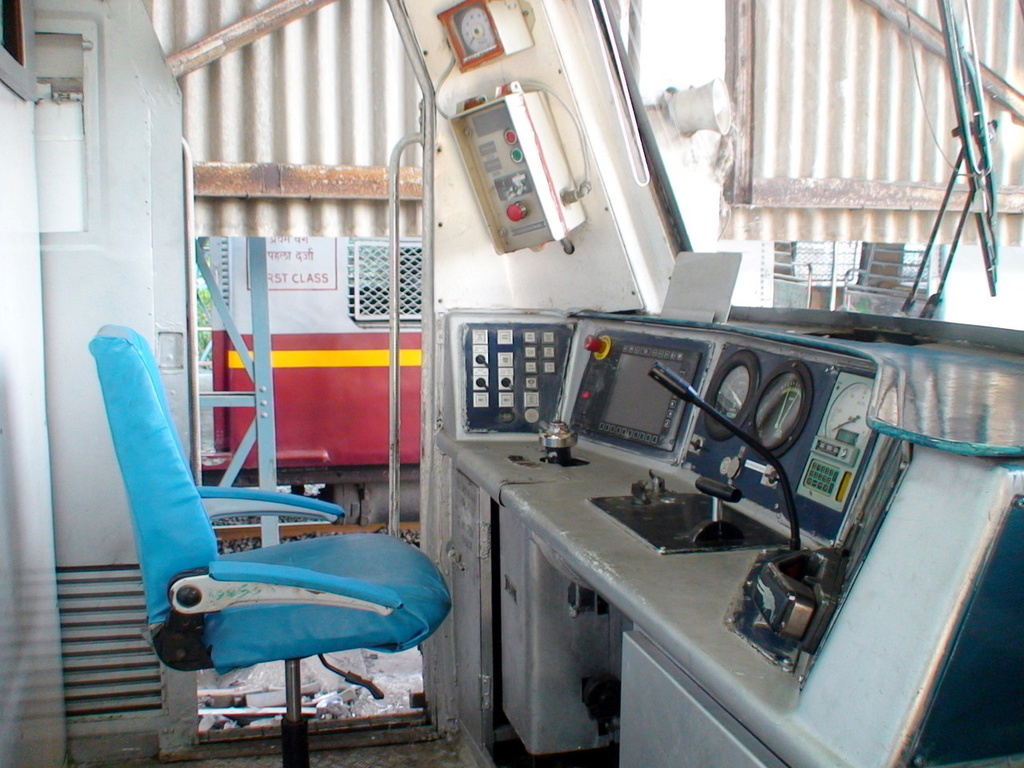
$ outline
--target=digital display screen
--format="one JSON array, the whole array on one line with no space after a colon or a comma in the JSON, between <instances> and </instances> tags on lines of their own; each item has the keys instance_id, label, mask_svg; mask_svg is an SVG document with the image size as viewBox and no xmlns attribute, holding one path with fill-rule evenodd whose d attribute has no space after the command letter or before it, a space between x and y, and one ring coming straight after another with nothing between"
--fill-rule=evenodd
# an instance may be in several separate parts
<instances>
[{"instance_id":1,"label":"digital display screen","mask_svg":"<svg viewBox=\"0 0 1024 768\"><path fill-rule=\"evenodd\" d=\"M686 404L648 376L655 362L660 362L694 383L706 348L702 343L681 339L663 339L626 333L616 334L609 333L610 349L605 357L590 356L582 378L570 423L580 434L618 441L662 451L672 451L675 447L680 422L686 410Z\"/></svg>"},{"instance_id":2,"label":"digital display screen","mask_svg":"<svg viewBox=\"0 0 1024 768\"><path fill-rule=\"evenodd\" d=\"M851 445L856 445L857 439L860 435L858 433L851 430L840 428L837 432L836 439L841 442Z\"/></svg>"},{"instance_id":3,"label":"digital display screen","mask_svg":"<svg viewBox=\"0 0 1024 768\"><path fill-rule=\"evenodd\" d=\"M620 356L614 382L604 414L604 421L614 424L624 426L653 435L661 435L668 408L674 396L647 375L655 360L650 357L624 353Z\"/></svg>"}]
</instances>

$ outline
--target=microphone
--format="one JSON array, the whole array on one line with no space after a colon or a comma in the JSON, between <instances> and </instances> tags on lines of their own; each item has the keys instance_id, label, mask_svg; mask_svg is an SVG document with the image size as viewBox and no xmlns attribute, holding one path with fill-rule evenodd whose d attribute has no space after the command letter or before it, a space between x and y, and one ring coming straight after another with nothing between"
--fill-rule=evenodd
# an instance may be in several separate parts
<instances>
[{"instance_id":1,"label":"microphone","mask_svg":"<svg viewBox=\"0 0 1024 768\"><path fill-rule=\"evenodd\" d=\"M662 386L675 395L701 409L755 451L776 473L782 494L790 531L789 536L789 549L795 551L801 550L800 528L792 488L785 469L776 457L754 437L743 430L712 406L702 399L692 385L676 372L659 362L655 362L648 375Z\"/></svg>"}]
</instances>

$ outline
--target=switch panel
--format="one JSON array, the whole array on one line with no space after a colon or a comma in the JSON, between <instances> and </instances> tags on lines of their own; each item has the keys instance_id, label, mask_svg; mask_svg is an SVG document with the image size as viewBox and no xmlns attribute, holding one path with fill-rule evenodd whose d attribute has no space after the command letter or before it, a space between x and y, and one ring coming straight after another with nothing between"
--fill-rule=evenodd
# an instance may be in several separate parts
<instances>
[{"instance_id":1,"label":"switch panel","mask_svg":"<svg viewBox=\"0 0 1024 768\"><path fill-rule=\"evenodd\" d=\"M582 204L561 195L577 188L543 92L524 91L518 82L503 87L501 95L490 101L475 99L452 119L452 126L497 253L505 253L525 248L536 248L552 241L563 241L564 247L570 232L585 220Z\"/></svg>"},{"instance_id":2,"label":"switch panel","mask_svg":"<svg viewBox=\"0 0 1024 768\"><path fill-rule=\"evenodd\" d=\"M465 385L464 393L466 431L471 432L534 432L556 417L572 332L569 325L507 323L467 324L463 338Z\"/></svg>"}]
</instances>

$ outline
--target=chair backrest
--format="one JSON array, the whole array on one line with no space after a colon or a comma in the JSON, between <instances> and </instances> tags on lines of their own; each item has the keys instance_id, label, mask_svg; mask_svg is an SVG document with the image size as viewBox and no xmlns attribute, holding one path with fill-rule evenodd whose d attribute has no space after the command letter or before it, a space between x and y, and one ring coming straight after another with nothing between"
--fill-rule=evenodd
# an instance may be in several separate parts
<instances>
[{"instance_id":1,"label":"chair backrest","mask_svg":"<svg viewBox=\"0 0 1024 768\"><path fill-rule=\"evenodd\" d=\"M182 571L204 567L217 558L216 540L173 423L155 360L146 340L133 330L118 326L103 326L88 346L95 359L113 443L131 508L138 556L143 577L149 623L163 622L170 610L167 593L171 578Z\"/></svg>"}]
</instances>

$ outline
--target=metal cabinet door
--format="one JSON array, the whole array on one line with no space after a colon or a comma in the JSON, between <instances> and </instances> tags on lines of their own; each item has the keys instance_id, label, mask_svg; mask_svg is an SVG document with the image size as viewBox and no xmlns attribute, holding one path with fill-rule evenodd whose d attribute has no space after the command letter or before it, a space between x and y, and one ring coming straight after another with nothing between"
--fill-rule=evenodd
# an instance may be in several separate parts
<instances>
[{"instance_id":1,"label":"metal cabinet door","mask_svg":"<svg viewBox=\"0 0 1024 768\"><path fill-rule=\"evenodd\" d=\"M668 658L643 634L635 630L624 634L623 646L620 768L786 768L783 763Z\"/></svg>"},{"instance_id":2,"label":"metal cabinet door","mask_svg":"<svg viewBox=\"0 0 1024 768\"><path fill-rule=\"evenodd\" d=\"M490 534L491 526L491 498L463 474L456 472L452 502L452 545L451 590L453 607L451 617L454 624L457 688L456 700L459 719L465 731L481 748L488 749L493 743L493 630L491 594L492 575Z\"/></svg>"}]
</instances>

